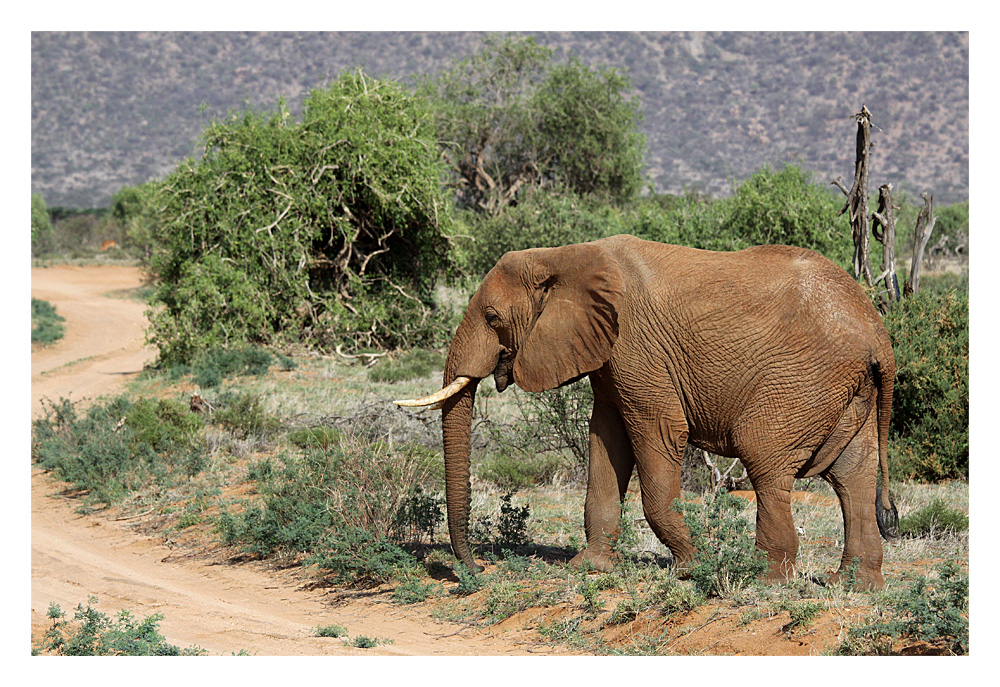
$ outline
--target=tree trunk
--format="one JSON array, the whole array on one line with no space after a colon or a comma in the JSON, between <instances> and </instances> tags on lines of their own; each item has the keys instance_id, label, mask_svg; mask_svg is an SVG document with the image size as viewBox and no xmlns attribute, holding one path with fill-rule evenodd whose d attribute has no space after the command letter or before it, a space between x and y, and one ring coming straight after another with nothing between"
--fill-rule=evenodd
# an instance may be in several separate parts
<instances>
[{"instance_id":1,"label":"tree trunk","mask_svg":"<svg viewBox=\"0 0 1000 687\"><path fill-rule=\"evenodd\" d=\"M869 256L869 234L868 185L870 152L872 147L871 141L872 115L864 104L860 112L855 115L857 122L855 176L851 190L847 191L841 184L837 184L847 196L847 201L840 214L848 210L854 244L853 266L855 279L859 280L863 278L866 284L872 285L873 281Z\"/></svg>"},{"instance_id":2,"label":"tree trunk","mask_svg":"<svg viewBox=\"0 0 1000 687\"><path fill-rule=\"evenodd\" d=\"M914 294L918 292L923 259L926 246L930 238L935 223L933 193L929 194L925 192L920 195L924 200L924 205L917 217L914 235L914 246L909 279L905 285L904 291L906 295Z\"/></svg>"},{"instance_id":3,"label":"tree trunk","mask_svg":"<svg viewBox=\"0 0 1000 687\"><path fill-rule=\"evenodd\" d=\"M891 184L883 184L879 189L879 204L878 209L872 216L872 232L874 236L883 246L883 260L881 266L882 273L874 282L883 281L886 288L879 294L880 304L880 310L884 313L888 311L892 304L900 299L900 293L897 280L894 250L895 232L896 221L893 212L897 207L892 204L891 197Z\"/></svg>"}]
</instances>

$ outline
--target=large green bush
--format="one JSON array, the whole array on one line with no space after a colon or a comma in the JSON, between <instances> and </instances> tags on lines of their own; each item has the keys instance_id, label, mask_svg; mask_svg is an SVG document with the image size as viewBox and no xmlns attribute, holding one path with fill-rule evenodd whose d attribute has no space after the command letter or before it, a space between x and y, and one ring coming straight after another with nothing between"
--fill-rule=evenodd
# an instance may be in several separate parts
<instances>
[{"instance_id":1,"label":"large green bush","mask_svg":"<svg viewBox=\"0 0 1000 687\"><path fill-rule=\"evenodd\" d=\"M270 113L247 110L211 124L204 132L204 156L186 161L152 190L146 201L156 210L155 245L148 267L159 282L149 314L149 340L159 347L161 359L170 363L189 361L199 350L245 343L264 344L287 338L323 346L351 339L366 345L415 345L439 339L441 316L433 307L432 289L448 262L449 205L440 186L441 173L431 117L422 102L393 82L374 80L357 71L343 75L328 88L313 90L304 103L301 123L294 121L282 102Z\"/></svg>"},{"instance_id":2,"label":"large green bush","mask_svg":"<svg viewBox=\"0 0 1000 687\"><path fill-rule=\"evenodd\" d=\"M894 454L889 466L898 477L934 481L950 478L968 478L969 470L969 301L967 292L951 290L940 293L931 289L902 300L883 319L892 340L897 367L894 391L890 444Z\"/></svg>"}]
</instances>

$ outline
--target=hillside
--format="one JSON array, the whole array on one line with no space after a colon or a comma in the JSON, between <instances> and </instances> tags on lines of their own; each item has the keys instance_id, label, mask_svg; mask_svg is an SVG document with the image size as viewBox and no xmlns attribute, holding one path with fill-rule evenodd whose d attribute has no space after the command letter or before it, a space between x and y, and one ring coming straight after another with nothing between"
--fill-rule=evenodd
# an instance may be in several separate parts
<instances>
[{"instance_id":1,"label":"hillside","mask_svg":"<svg viewBox=\"0 0 1000 687\"><path fill-rule=\"evenodd\" d=\"M563 55L574 54L589 65L625 68L642 98L650 180L657 191L677 193L689 187L720 195L764 164L796 163L823 181L853 176L855 124L851 115L866 103L878 127L872 177L874 185L888 181L913 196L929 188L941 204L969 197L969 52L968 33L537 33L539 41ZM482 33L34 33L31 40L32 94L32 192L41 192L49 206L102 207L119 188L165 174L180 160L197 152L198 134L210 120L247 105L267 108L283 95L296 113L305 94L347 69L362 65L368 73L404 80L436 72L478 49Z\"/></svg>"}]
</instances>

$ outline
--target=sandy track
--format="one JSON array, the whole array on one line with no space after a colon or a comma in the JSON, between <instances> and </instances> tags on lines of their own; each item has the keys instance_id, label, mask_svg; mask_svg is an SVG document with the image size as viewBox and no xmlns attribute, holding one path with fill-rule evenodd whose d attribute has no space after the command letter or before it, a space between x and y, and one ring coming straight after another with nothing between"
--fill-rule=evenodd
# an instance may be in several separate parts
<instances>
[{"instance_id":1,"label":"sandy track","mask_svg":"<svg viewBox=\"0 0 1000 687\"><path fill-rule=\"evenodd\" d=\"M31 627L35 642L50 623L44 615L53 601L69 614L91 594L99 597L98 609L110 616L124 608L141 618L157 612L165 616L159 628L169 642L183 648L195 645L216 656L245 650L258 655L505 655L529 653L509 632L502 638L456 624L429 621L426 611L364 599L333 605L323 591L307 591L291 572L272 572L249 565L233 565L196 558L128 528L129 522L75 514L79 502L60 496L62 487L36 469L31 474ZM50 301L65 319L66 337L51 347L32 351L32 418L41 414L40 399L67 397L77 402L116 392L156 354L144 345L144 305L125 296L140 284L140 271L129 267L61 267L32 269L32 296ZM367 650L346 647L341 640L312 637L314 627L333 624L347 628L350 634L389 639L394 643Z\"/></svg>"}]
</instances>

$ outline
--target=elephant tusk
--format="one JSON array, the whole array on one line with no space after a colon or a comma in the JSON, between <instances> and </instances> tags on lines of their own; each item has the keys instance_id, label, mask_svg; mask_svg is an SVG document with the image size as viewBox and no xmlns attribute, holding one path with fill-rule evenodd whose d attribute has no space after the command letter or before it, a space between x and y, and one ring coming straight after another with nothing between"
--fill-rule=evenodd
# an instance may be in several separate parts
<instances>
[{"instance_id":1,"label":"elephant tusk","mask_svg":"<svg viewBox=\"0 0 1000 687\"><path fill-rule=\"evenodd\" d=\"M472 379L464 376L458 376L452 383L435 393L419 399L405 400L395 400L394 404L405 407L420 407L431 406L435 409L439 409L443 404L444 401L454 395L466 386Z\"/></svg>"}]
</instances>

